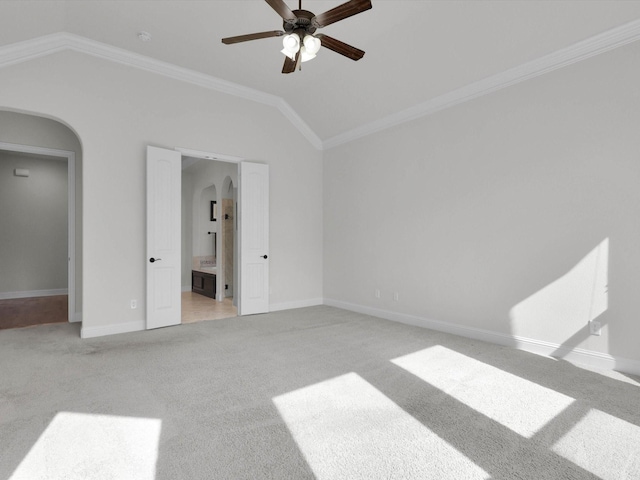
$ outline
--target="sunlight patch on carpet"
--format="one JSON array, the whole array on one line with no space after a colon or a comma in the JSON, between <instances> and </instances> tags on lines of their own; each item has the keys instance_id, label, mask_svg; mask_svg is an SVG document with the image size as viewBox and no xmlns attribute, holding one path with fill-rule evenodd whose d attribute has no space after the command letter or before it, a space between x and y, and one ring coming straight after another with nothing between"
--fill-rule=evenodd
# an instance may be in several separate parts
<instances>
[{"instance_id":1,"label":"sunlight patch on carpet","mask_svg":"<svg viewBox=\"0 0 640 480\"><path fill-rule=\"evenodd\" d=\"M636 425L596 409L592 409L567 433L552 447L553 451L604 480L637 479L637 473L640 469L640 428Z\"/></svg>"},{"instance_id":2,"label":"sunlight patch on carpet","mask_svg":"<svg viewBox=\"0 0 640 480\"><path fill-rule=\"evenodd\" d=\"M350 373L273 398L274 403L318 480L339 478L358 479L387 478L417 478L445 480L474 479L489 479L489 475L464 455L409 414L356 373Z\"/></svg>"},{"instance_id":3,"label":"sunlight patch on carpet","mask_svg":"<svg viewBox=\"0 0 640 480\"><path fill-rule=\"evenodd\" d=\"M10 480L56 479L79 480L90 478L129 478L139 480L155 480L156 466L161 428L161 420L157 419L88 414L68 412L60 412L53 419L15 471Z\"/></svg>"},{"instance_id":4,"label":"sunlight patch on carpet","mask_svg":"<svg viewBox=\"0 0 640 480\"><path fill-rule=\"evenodd\" d=\"M529 438L573 402L572 398L454 351L438 345L391 360L395 364L451 396L471 408L492 419L522 436Z\"/></svg>"}]
</instances>

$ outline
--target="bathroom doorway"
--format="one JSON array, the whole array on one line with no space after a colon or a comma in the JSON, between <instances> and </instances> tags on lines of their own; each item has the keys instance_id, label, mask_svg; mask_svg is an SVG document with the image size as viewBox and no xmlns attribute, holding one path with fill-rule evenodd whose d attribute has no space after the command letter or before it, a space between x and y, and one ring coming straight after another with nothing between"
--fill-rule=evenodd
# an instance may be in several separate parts
<instances>
[{"instance_id":1,"label":"bathroom doorway","mask_svg":"<svg viewBox=\"0 0 640 480\"><path fill-rule=\"evenodd\" d=\"M183 154L182 161L182 323L187 323L228 318L237 316L237 301L233 293L237 291L235 270L237 263L234 259L237 254L237 225L236 221L237 189L237 163L224 161L218 158L200 158Z\"/></svg>"}]
</instances>

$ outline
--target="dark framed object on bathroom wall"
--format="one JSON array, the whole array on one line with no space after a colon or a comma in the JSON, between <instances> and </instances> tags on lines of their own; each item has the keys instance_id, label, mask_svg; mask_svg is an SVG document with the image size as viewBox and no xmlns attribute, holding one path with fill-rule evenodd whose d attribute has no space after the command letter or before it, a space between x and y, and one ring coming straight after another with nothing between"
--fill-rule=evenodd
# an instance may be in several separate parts
<instances>
[{"instance_id":1,"label":"dark framed object on bathroom wall","mask_svg":"<svg viewBox=\"0 0 640 480\"><path fill-rule=\"evenodd\" d=\"M210 220L213 221L217 221L217 202L215 201L211 201L210 214Z\"/></svg>"}]
</instances>

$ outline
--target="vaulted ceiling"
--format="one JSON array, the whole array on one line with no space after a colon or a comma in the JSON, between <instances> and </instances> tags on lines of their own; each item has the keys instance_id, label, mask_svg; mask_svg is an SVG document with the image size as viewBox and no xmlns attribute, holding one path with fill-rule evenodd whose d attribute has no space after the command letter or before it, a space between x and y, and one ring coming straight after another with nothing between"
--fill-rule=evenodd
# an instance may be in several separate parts
<instances>
[{"instance_id":1,"label":"vaulted ceiling","mask_svg":"<svg viewBox=\"0 0 640 480\"><path fill-rule=\"evenodd\" d=\"M233 45L223 45L220 38L282 28L282 20L264 0L161 1L111 0L26 1L2 0L0 4L0 47L60 32L66 32L189 69L282 98L322 141L326 142L375 122L381 123L417 105L443 98L449 93L562 50L584 40L633 22L634 28L640 26L640 1L516 1L462 0L458 1L372 0L373 9L324 28L323 32L366 51L364 59L355 62L323 48L315 59L303 65L302 71L285 76L282 72L281 38L271 38ZM315 13L321 13L340 4L345 0L303 0L302 7ZM152 41L142 43L137 36L140 31L150 32ZM287 0L292 9L298 8L298 1Z\"/></svg>"}]
</instances>

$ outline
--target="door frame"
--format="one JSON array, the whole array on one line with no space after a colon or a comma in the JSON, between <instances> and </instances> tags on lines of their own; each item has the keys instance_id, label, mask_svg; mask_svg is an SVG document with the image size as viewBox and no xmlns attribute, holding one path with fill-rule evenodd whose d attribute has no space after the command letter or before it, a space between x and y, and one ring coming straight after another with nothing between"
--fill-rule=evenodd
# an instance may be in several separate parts
<instances>
[{"instance_id":1,"label":"door frame","mask_svg":"<svg viewBox=\"0 0 640 480\"><path fill-rule=\"evenodd\" d=\"M68 199L68 281L67 289L68 291L68 322L81 322L81 316L76 314L75 303L76 297L76 280L75 276L76 258L76 247L75 243L76 223L76 197L75 152L41 147L0 142L0 150L22 153L42 155L64 158L67 160L67 174L68 183L67 187Z\"/></svg>"}]
</instances>

